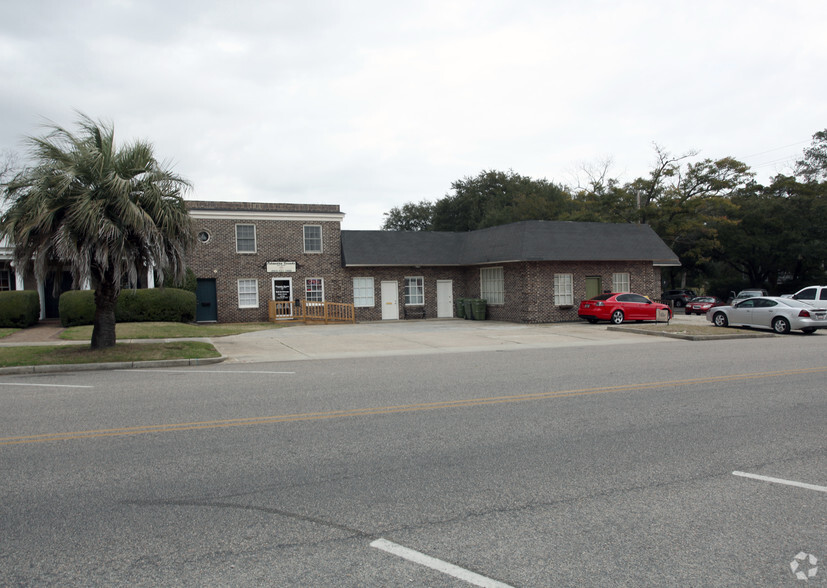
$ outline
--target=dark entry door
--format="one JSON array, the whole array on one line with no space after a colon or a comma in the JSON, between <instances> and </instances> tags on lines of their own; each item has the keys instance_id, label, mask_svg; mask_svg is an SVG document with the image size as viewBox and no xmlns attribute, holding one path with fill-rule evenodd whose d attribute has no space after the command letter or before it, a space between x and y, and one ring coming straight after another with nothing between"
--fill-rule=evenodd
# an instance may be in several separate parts
<instances>
[{"instance_id":1,"label":"dark entry door","mask_svg":"<svg viewBox=\"0 0 827 588\"><path fill-rule=\"evenodd\" d=\"M197 301L196 314L196 322L217 322L217 306L216 283L216 279L197 279L196 294Z\"/></svg>"},{"instance_id":2,"label":"dark entry door","mask_svg":"<svg viewBox=\"0 0 827 588\"><path fill-rule=\"evenodd\" d=\"M59 318L59 298L62 293L71 289L72 283L72 278L70 272L53 272L48 274L44 282L44 296L45 318ZM54 289L57 282L57 290Z\"/></svg>"}]
</instances>

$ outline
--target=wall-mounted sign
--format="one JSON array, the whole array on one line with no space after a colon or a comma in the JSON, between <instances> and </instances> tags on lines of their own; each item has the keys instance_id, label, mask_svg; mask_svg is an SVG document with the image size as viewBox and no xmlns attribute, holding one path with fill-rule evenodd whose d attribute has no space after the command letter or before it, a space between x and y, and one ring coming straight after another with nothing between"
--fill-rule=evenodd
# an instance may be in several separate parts
<instances>
[{"instance_id":1,"label":"wall-mounted sign","mask_svg":"<svg viewBox=\"0 0 827 588\"><path fill-rule=\"evenodd\" d=\"M267 262L266 265L267 272L271 273L280 272L296 272L297 267L295 262L288 262L281 261L277 262Z\"/></svg>"}]
</instances>

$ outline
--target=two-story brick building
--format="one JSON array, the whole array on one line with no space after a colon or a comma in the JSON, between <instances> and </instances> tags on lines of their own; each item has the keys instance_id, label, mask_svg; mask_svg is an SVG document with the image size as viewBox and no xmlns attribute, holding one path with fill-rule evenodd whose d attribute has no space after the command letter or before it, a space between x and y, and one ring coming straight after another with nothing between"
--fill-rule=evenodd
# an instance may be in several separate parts
<instances>
[{"instance_id":1,"label":"two-story brick building","mask_svg":"<svg viewBox=\"0 0 827 588\"><path fill-rule=\"evenodd\" d=\"M319 205L193 201L187 202L199 237L189 264L198 279L198 321L266 321L268 300L302 300L354 303L357 320L453 317L455 297L485 298L491 319L531 323L576 320L579 301L607 290L633 291L654 297L660 292L660 267L680 265L676 256L647 225L542 221L527 221L465 233L370 231L341 231L344 215L337 205Z\"/></svg>"}]
</instances>

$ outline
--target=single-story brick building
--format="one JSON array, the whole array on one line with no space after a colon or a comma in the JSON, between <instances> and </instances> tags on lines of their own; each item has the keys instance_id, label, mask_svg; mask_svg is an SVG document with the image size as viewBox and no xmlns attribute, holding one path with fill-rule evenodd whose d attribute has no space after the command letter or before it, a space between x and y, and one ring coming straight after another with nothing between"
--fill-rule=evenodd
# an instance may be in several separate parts
<instances>
[{"instance_id":1,"label":"single-story brick building","mask_svg":"<svg viewBox=\"0 0 827 588\"><path fill-rule=\"evenodd\" d=\"M198 321L267 321L268 299L354 303L357 320L454 317L454 299L464 297L487 299L490 319L531 323L576 321L579 302L605 291L634 291L654 298L660 294L660 267L681 265L676 256L648 225L541 221L526 221L475 231L459 233L437 232L341 231L342 213L337 205L188 201L199 239L189 263L198 280Z\"/></svg>"}]
</instances>

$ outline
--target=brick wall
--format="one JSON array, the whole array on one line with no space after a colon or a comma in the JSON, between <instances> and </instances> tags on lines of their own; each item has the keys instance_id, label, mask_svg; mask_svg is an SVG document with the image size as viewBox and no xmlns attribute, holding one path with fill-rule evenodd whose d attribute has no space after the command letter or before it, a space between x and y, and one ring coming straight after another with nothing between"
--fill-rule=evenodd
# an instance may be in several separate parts
<instances>
[{"instance_id":1,"label":"brick wall","mask_svg":"<svg viewBox=\"0 0 827 588\"><path fill-rule=\"evenodd\" d=\"M337 221L229 220L195 218L194 223L196 232L207 231L210 239L205 243L197 242L187 263L198 278L216 279L217 311L219 322L250 322L267 320L268 300L272 299L272 278L290 278L292 282L292 299L304 299L305 278L320 278L324 279L324 296L327 301L340 301L347 295L352 301L352 284L345 284L341 266L340 225ZM236 253L236 224L251 224L256 226L256 253ZM256 279L258 287L258 308L238 308L238 279ZM322 225L322 253L304 253L304 225ZM297 262L297 272L267 273L266 264L273 261Z\"/></svg>"}]
</instances>

